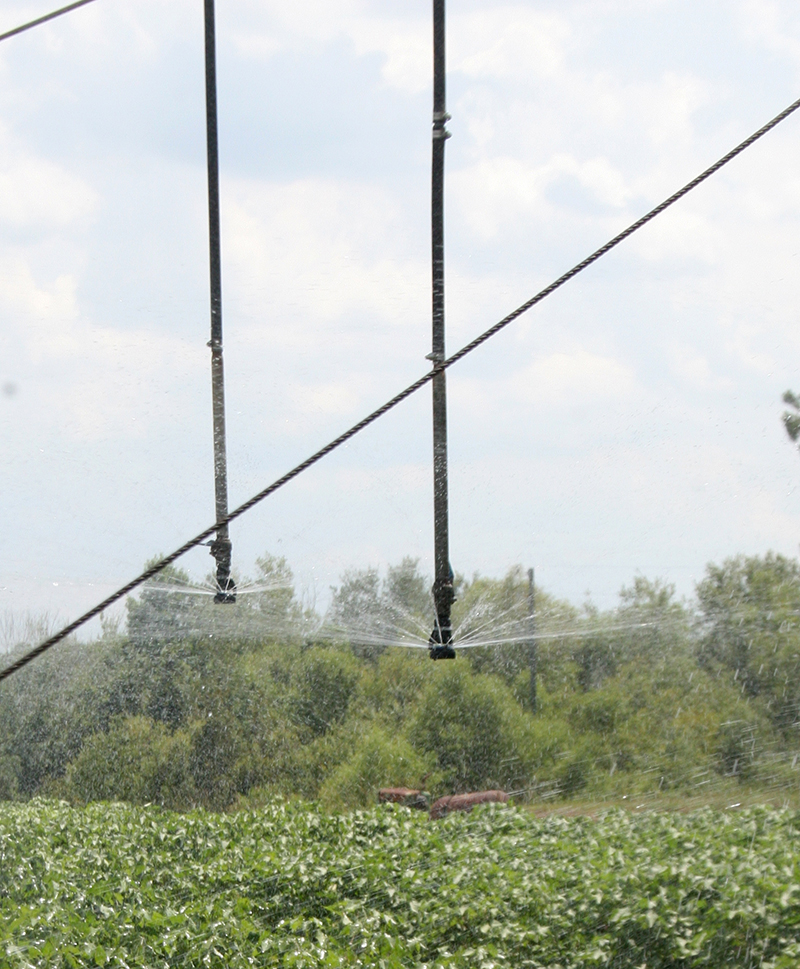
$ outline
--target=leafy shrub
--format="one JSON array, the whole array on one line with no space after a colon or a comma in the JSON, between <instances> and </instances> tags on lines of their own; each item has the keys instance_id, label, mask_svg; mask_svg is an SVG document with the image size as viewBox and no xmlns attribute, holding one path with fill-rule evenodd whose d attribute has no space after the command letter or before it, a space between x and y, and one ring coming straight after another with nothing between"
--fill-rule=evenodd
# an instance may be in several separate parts
<instances>
[{"instance_id":1,"label":"leafy shrub","mask_svg":"<svg viewBox=\"0 0 800 969\"><path fill-rule=\"evenodd\" d=\"M119 710L115 697L119 669L123 662L123 651L117 642L107 644L101 649L67 640L4 683L0 695L0 758L5 759L6 769L14 771L15 778L7 783L23 797L32 795L46 779L62 777L67 765L80 751L85 738L98 731L106 730L112 715Z\"/></svg>"},{"instance_id":2,"label":"leafy shrub","mask_svg":"<svg viewBox=\"0 0 800 969\"><path fill-rule=\"evenodd\" d=\"M759 754L759 726L753 718L742 720L729 721L720 725L717 732L715 755L715 768L724 775L745 779L751 775Z\"/></svg>"},{"instance_id":3,"label":"leafy shrub","mask_svg":"<svg viewBox=\"0 0 800 969\"><path fill-rule=\"evenodd\" d=\"M284 794L293 794L309 799L317 798L323 784L339 767L353 756L363 736L365 726L362 721L352 718L338 724L324 734L301 746L296 750L290 771L283 777L278 788Z\"/></svg>"},{"instance_id":4,"label":"leafy shrub","mask_svg":"<svg viewBox=\"0 0 800 969\"><path fill-rule=\"evenodd\" d=\"M449 793L504 785L516 772L516 742L525 730L525 715L513 698L511 691L495 678L471 673L469 668L459 663L438 664L429 674L429 678L410 721L408 732L409 739L422 753L435 757L444 789Z\"/></svg>"},{"instance_id":5,"label":"leafy shrub","mask_svg":"<svg viewBox=\"0 0 800 969\"><path fill-rule=\"evenodd\" d=\"M346 717L349 705L361 676L361 668L358 662L352 655L338 650L316 647L304 654L293 676L294 693L292 707L295 721L316 736L323 734Z\"/></svg>"},{"instance_id":6,"label":"leafy shrub","mask_svg":"<svg viewBox=\"0 0 800 969\"><path fill-rule=\"evenodd\" d=\"M553 765L571 749L575 742L575 735L565 720L542 714L534 718L527 718L515 726L515 748L524 764L527 774L531 775Z\"/></svg>"},{"instance_id":7,"label":"leafy shrub","mask_svg":"<svg viewBox=\"0 0 800 969\"><path fill-rule=\"evenodd\" d=\"M627 712L622 709L621 697L616 690L608 689L592 693L585 697L578 698L572 707L569 716L569 722L576 729L580 731L591 731L603 734L609 734L616 729L618 723Z\"/></svg>"},{"instance_id":8,"label":"leafy shrub","mask_svg":"<svg viewBox=\"0 0 800 969\"><path fill-rule=\"evenodd\" d=\"M568 798L573 796L584 789L587 785L591 767L587 760L572 752L570 759L556 772L556 790L563 797Z\"/></svg>"},{"instance_id":9,"label":"leafy shrub","mask_svg":"<svg viewBox=\"0 0 800 969\"><path fill-rule=\"evenodd\" d=\"M19 771L19 766L18 762L14 757L7 756L0 756L0 800L12 800L18 795L18 783L17 779Z\"/></svg>"},{"instance_id":10,"label":"leafy shrub","mask_svg":"<svg viewBox=\"0 0 800 969\"><path fill-rule=\"evenodd\" d=\"M353 756L336 770L322 786L319 797L324 805L335 808L344 807L366 806L375 802L377 789L383 786L397 786L416 787L420 785L423 777L430 772L430 757L426 760L402 737L391 737L382 729L376 726L363 738Z\"/></svg>"},{"instance_id":11,"label":"leafy shrub","mask_svg":"<svg viewBox=\"0 0 800 969\"><path fill-rule=\"evenodd\" d=\"M141 716L116 719L107 733L98 733L88 738L78 757L70 764L66 778L66 791L72 798L84 802L100 800L123 800L135 803L154 803L177 808L191 807L194 795L190 766L189 738L182 731L171 735L163 725Z\"/></svg>"},{"instance_id":12,"label":"leafy shrub","mask_svg":"<svg viewBox=\"0 0 800 969\"><path fill-rule=\"evenodd\" d=\"M616 674L618 667L617 640L614 632L601 630L579 637L572 650L572 657L577 670L577 682L582 690L587 691L599 688L607 680Z\"/></svg>"},{"instance_id":13,"label":"leafy shrub","mask_svg":"<svg viewBox=\"0 0 800 969\"><path fill-rule=\"evenodd\" d=\"M217 809L226 807L249 785L243 782L239 772L244 765L245 748L239 722L230 711L218 708L209 711L205 719L195 726L191 733L189 763L195 789L206 806Z\"/></svg>"},{"instance_id":14,"label":"leafy shrub","mask_svg":"<svg viewBox=\"0 0 800 969\"><path fill-rule=\"evenodd\" d=\"M407 719L424 686L431 671L430 660L421 650L409 650L404 649L388 651L379 658L376 668L365 675L362 687L365 700L373 712L396 727Z\"/></svg>"}]
</instances>

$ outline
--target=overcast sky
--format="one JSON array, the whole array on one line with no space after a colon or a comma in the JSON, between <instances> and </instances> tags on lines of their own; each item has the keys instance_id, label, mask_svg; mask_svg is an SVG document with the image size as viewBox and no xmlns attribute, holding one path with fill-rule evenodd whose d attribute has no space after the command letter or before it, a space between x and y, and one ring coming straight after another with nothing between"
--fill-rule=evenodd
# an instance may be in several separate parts
<instances>
[{"instance_id":1,"label":"overcast sky","mask_svg":"<svg viewBox=\"0 0 800 969\"><path fill-rule=\"evenodd\" d=\"M66 620L213 521L204 120L202 0L99 0L0 47L0 610L50 610ZM535 565L540 584L558 595L608 606L636 574L665 578L689 596L707 564L738 553L797 552L800 539L800 457L781 428L782 391L800 387L800 116L792 118L661 218L449 372L451 556L456 571L500 576L513 564ZM217 0L223 248L223 301L231 505L247 498L426 370L430 341L429 217L431 28L429 0ZM446 244L448 350L460 347L800 97L800 10L788 0L449 0ZM286 555L300 582L323 606L342 569L418 557L432 571L430 392L428 388L232 527L235 565L246 574L264 551ZM0 4L0 33L51 8L43 0ZM202 549L182 563L199 578L214 564Z\"/></svg>"}]
</instances>

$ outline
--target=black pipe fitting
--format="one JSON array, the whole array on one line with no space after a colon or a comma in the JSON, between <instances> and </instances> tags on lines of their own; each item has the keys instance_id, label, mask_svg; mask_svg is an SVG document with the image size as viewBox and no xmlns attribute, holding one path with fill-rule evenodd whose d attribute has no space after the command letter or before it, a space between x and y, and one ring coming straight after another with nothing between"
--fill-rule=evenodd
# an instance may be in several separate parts
<instances>
[{"instance_id":1,"label":"black pipe fitting","mask_svg":"<svg viewBox=\"0 0 800 969\"><path fill-rule=\"evenodd\" d=\"M453 645L453 635L451 617L451 608L455 598L452 569L449 569L449 576L445 579L438 579L434 582L432 590L436 615L436 621L430 637L428 646L430 658L434 660L443 659L455 659L456 655Z\"/></svg>"},{"instance_id":2,"label":"black pipe fitting","mask_svg":"<svg viewBox=\"0 0 800 969\"><path fill-rule=\"evenodd\" d=\"M214 602L220 604L231 604L236 602L236 587L231 575L232 542L228 539L217 537L210 545L210 553L215 559L217 563L216 580L218 590L214 597Z\"/></svg>"}]
</instances>

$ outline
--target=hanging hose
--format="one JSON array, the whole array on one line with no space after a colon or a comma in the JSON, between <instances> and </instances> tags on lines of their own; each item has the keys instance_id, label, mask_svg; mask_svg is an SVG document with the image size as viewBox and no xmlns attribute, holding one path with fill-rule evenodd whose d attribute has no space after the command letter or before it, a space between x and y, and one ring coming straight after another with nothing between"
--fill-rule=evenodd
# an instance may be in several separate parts
<instances>
[{"instance_id":1,"label":"hanging hose","mask_svg":"<svg viewBox=\"0 0 800 969\"><path fill-rule=\"evenodd\" d=\"M432 380L435 578L432 591L435 610L435 624L429 640L430 657L435 660L455 658L452 640L451 606L454 600L453 575L449 560L449 534L446 377L443 365L445 358L444 253L444 165L445 141L450 136L444 125L450 116L446 113L445 80L445 0L433 0L433 31L434 63L431 202L432 256L432 351L428 358L436 369Z\"/></svg>"},{"instance_id":2,"label":"hanging hose","mask_svg":"<svg viewBox=\"0 0 800 969\"><path fill-rule=\"evenodd\" d=\"M228 512L224 379L222 335L221 256L218 143L214 0L205 0L205 53L209 233L211 338L208 344L211 350L211 367L215 499L215 520L220 523L215 540L210 543L210 552L216 562L216 582L218 590L214 598L215 603L235 603L236 591L231 574L232 545L227 521Z\"/></svg>"}]
</instances>

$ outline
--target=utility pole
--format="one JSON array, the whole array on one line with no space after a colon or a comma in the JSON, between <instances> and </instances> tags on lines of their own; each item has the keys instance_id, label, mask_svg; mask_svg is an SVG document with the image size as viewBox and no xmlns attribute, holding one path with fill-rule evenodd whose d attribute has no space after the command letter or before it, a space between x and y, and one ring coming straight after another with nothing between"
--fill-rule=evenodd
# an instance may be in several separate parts
<instances>
[{"instance_id":1,"label":"utility pole","mask_svg":"<svg viewBox=\"0 0 800 969\"><path fill-rule=\"evenodd\" d=\"M221 258L218 141L214 0L204 0L205 34L206 119L209 222L210 294L211 338L208 344L211 350L212 397L215 496L215 514L217 523L223 521L228 513L224 383L222 333ZM236 590L231 575L232 546L227 523L217 529L215 541L211 542L211 554L216 560L216 580L218 589L213 601L219 603L233 603L236 599Z\"/></svg>"},{"instance_id":2,"label":"utility pole","mask_svg":"<svg viewBox=\"0 0 800 969\"><path fill-rule=\"evenodd\" d=\"M435 576L433 590L436 618L429 642L430 657L435 660L456 658L452 643L451 607L454 600L453 575L449 559L448 492L446 375L442 365L445 359L444 252L444 171L445 141L450 136L445 126L450 117L446 112L445 79L445 0L433 0L433 59L434 63L433 98L431 223L432 227L432 353L427 357L437 371L432 382L433 412L433 449Z\"/></svg>"},{"instance_id":3,"label":"utility pole","mask_svg":"<svg viewBox=\"0 0 800 969\"><path fill-rule=\"evenodd\" d=\"M538 658L536 638L534 569L530 568L528 572L528 630L530 638L529 645L530 695L531 711L537 713L537 668Z\"/></svg>"}]
</instances>

